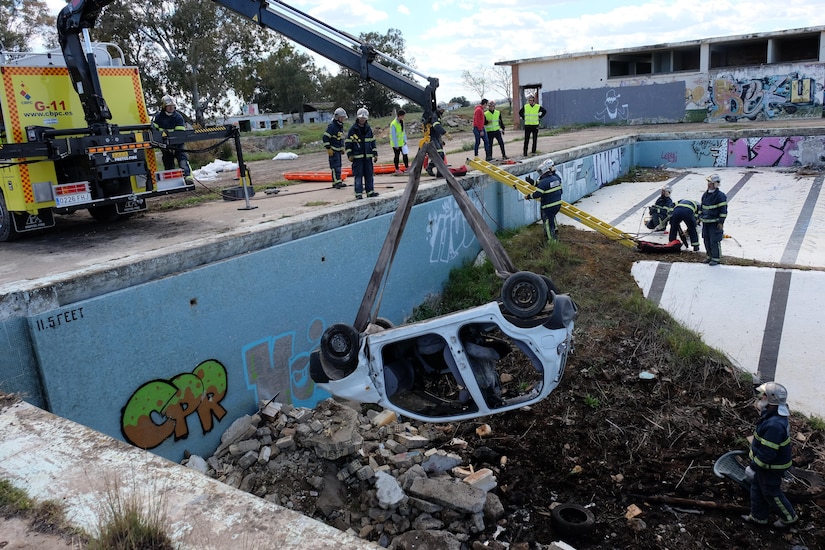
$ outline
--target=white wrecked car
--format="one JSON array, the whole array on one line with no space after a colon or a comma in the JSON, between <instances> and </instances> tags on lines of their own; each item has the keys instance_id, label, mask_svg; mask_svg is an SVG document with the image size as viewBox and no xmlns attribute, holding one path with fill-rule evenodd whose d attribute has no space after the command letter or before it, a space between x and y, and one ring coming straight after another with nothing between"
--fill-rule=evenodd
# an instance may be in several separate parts
<instances>
[{"instance_id":1,"label":"white wrecked car","mask_svg":"<svg viewBox=\"0 0 825 550\"><path fill-rule=\"evenodd\" d=\"M541 401L559 384L572 343L577 307L568 295L558 294L552 281L546 277L523 271L509 276L503 283L501 301L418 322L395 327L378 317L362 334L348 324L334 324L324 332L319 349L310 354L310 372L313 380L322 388L337 396L363 403L374 403L412 419L431 422L459 421L520 408Z\"/></svg>"}]
</instances>

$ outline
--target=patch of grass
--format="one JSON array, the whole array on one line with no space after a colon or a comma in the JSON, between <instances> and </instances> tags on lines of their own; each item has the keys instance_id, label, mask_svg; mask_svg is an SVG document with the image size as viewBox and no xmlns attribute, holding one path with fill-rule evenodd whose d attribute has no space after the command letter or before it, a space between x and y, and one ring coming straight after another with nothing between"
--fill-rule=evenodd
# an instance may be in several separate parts
<instances>
[{"instance_id":1,"label":"patch of grass","mask_svg":"<svg viewBox=\"0 0 825 550\"><path fill-rule=\"evenodd\" d=\"M814 430L821 431L825 431L825 419L815 415L814 415L807 418L807 422L810 427Z\"/></svg>"},{"instance_id":2,"label":"patch of grass","mask_svg":"<svg viewBox=\"0 0 825 550\"><path fill-rule=\"evenodd\" d=\"M107 485L107 493L99 521L98 535L89 541L88 550L174 550L174 546L166 532L165 517L167 504L163 498L163 491L147 492L143 496L136 486L127 494L117 480Z\"/></svg>"},{"instance_id":3,"label":"patch of grass","mask_svg":"<svg viewBox=\"0 0 825 550\"><path fill-rule=\"evenodd\" d=\"M39 502L31 498L25 490L16 487L8 480L0 479L0 516L7 517L19 516L27 520L32 530L42 533L55 534L61 536L72 543L85 543L89 537L80 529L71 526L66 520L64 507L61 503L51 500Z\"/></svg>"},{"instance_id":4,"label":"patch of grass","mask_svg":"<svg viewBox=\"0 0 825 550\"><path fill-rule=\"evenodd\" d=\"M593 409L597 409L601 407L601 403L599 399L589 394L584 397L584 401L585 405Z\"/></svg>"}]
</instances>

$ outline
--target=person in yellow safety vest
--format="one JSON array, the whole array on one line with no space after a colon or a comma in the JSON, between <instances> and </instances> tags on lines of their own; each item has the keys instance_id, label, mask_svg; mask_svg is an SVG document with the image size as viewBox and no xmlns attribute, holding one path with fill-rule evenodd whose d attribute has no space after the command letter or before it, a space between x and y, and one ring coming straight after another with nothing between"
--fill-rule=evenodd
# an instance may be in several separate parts
<instances>
[{"instance_id":1,"label":"person in yellow safety vest","mask_svg":"<svg viewBox=\"0 0 825 550\"><path fill-rule=\"evenodd\" d=\"M744 472L750 481L750 514L741 516L746 522L767 525L769 513L773 510L778 513L779 519L772 524L776 528L784 528L798 522L799 518L790 502L781 489L781 483L785 473L792 465L791 436L789 421L790 412L787 403L788 392L784 386L775 382L767 382L756 388L757 396L756 405L760 412L760 419L754 431L749 457L751 462Z\"/></svg>"},{"instance_id":2,"label":"person in yellow safety vest","mask_svg":"<svg viewBox=\"0 0 825 550\"><path fill-rule=\"evenodd\" d=\"M502 159L507 159L503 137L505 127L504 122L501 116L501 111L497 110L495 102L491 100L488 103L488 109L485 113L485 131L487 132L490 148L488 156L492 158L492 151L494 140L498 142L502 155Z\"/></svg>"},{"instance_id":3,"label":"person in yellow safety vest","mask_svg":"<svg viewBox=\"0 0 825 550\"><path fill-rule=\"evenodd\" d=\"M405 167L405 172L409 167L407 139L404 123L404 117L406 113L403 109L398 109L396 117L390 124L390 140L394 155L393 161L395 168L395 175L402 175L399 164L399 157L403 156L403 163Z\"/></svg>"},{"instance_id":4,"label":"person in yellow safety vest","mask_svg":"<svg viewBox=\"0 0 825 550\"><path fill-rule=\"evenodd\" d=\"M541 199L541 216L543 223L545 234L548 241L558 240L558 233L556 223L556 215L560 210L562 202L562 181L556 171L553 159L547 159L540 164L537 170L539 178L535 185L538 189L526 198ZM527 178L528 183L533 184L532 178Z\"/></svg>"},{"instance_id":5,"label":"person in yellow safety vest","mask_svg":"<svg viewBox=\"0 0 825 550\"><path fill-rule=\"evenodd\" d=\"M162 110L155 114L152 121L153 127L166 133L174 131L181 131L186 130L184 118L176 109L176 103L173 97L169 95L165 95L162 99ZM191 172L187 154L182 144L162 149L162 162L164 166L164 170L173 170L176 158L179 166L183 172L186 183L190 185L194 182Z\"/></svg>"},{"instance_id":6,"label":"person in yellow safety vest","mask_svg":"<svg viewBox=\"0 0 825 550\"><path fill-rule=\"evenodd\" d=\"M524 132L524 137L523 156L527 156L528 152L528 146L531 135L533 139L532 148L532 155L536 154L538 131L540 122L547 112L546 109L537 103L534 94L527 95L528 104L523 106L519 111L519 115L522 121Z\"/></svg>"}]
</instances>

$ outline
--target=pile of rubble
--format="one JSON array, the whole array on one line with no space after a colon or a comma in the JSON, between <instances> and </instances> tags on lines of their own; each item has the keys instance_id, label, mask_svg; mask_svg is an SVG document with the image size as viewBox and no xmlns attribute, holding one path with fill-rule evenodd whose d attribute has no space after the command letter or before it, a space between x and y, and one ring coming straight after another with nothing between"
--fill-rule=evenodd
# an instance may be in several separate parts
<instances>
[{"instance_id":1,"label":"pile of rubble","mask_svg":"<svg viewBox=\"0 0 825 550\"><path fill-rule=\"evenodd\" d=\"M227 484L315 518L388 548L421 548L458 549L483 539L488 548L496 536L485 537L486 527L504 523L504 508L493 490L497 488L496 474L506 463L506 458L483 446L471 451L465 440L447 435L455 427L401 422L392 411L368 411L365 415L330 398L313 409L295 408L289 405L268 403L258 414L237 419L222 436L222 443L213 455L206 460L195 455L188 456L183 463ZM479 438L490 434L489 426L481 425L476 430ZM504 529L497 525L496 535Z\"/></svg>"}]
</instances>

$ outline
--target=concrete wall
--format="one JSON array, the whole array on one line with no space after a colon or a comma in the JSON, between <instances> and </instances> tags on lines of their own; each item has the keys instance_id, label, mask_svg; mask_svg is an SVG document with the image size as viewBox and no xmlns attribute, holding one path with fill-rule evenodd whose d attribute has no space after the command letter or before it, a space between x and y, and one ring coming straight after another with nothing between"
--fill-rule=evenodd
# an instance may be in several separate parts
<instances>
[{"instance_id":1,"label":"concrete wall","mask_svg":"<svg viewBox=\"0 0 825 550\"><path fill-rule=\"evenodd\" d=\"M207 456L217 446L220 434L234 419L257 410L259 402L279 394L279 400L310 407L328 396L308 378L308 357L327 325L353 321L398 200L383 196L379 202L343 204L311 217L286 219L280 227L171 253L167 257L119 269L80 275L73 279L39 282L0 298L0 387L7 392L23 392L30 403L178 462L186 450ZM611 140L552 154L564 183L564 200L574 202L626 173L633 166L744 166L744 158L761 167L825 157L825 136L750 135L744 132L739 140L711 135L705 140L670 134ZM413 209L382 298L380 314L400 324L428 294L439 292L450 270L475 257L481 248L443 183L424 186ZM461 179L476 205L494 229L518 227L539 220L538 203L523 200L518 192L476 174ZM543 158L509 167L515 175L528 175Z\"/></svg>"}]
</instances>

